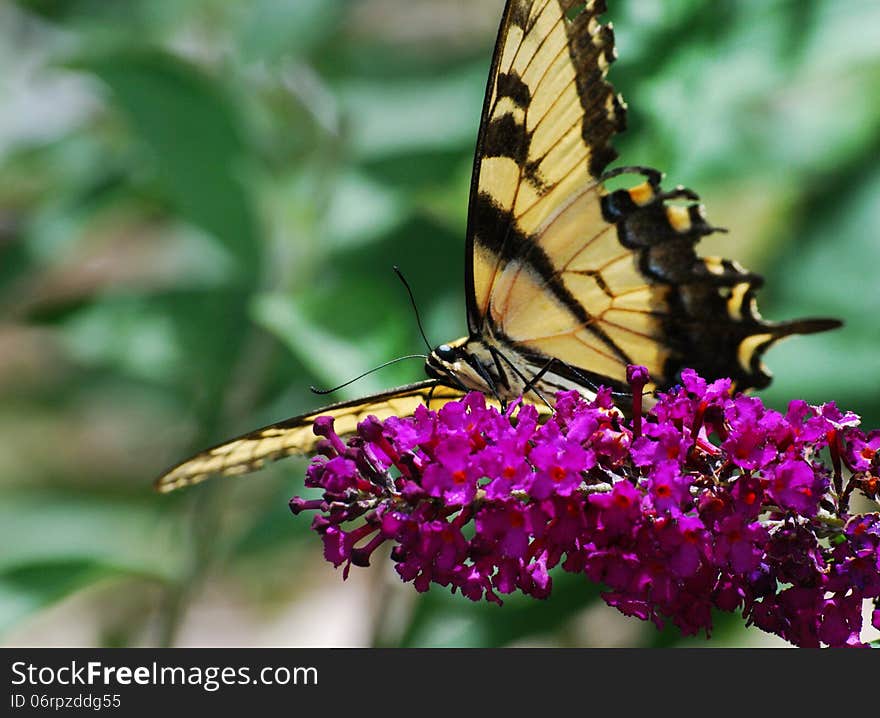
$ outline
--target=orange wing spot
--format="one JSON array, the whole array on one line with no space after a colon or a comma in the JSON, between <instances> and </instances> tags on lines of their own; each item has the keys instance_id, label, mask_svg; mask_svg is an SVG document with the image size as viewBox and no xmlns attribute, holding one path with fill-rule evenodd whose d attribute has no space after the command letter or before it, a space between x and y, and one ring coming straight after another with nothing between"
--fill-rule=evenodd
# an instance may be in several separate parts
<instances>
[{"instance_id":1,"label":"orange wing spot","mask_svg":"<svg viewBox=\"0 0 880 718\"><path fill-rule=\"evenodd\" d=\"M650 183L646 181L628 190L627 190L633 202L639 206L644 206L650 203L655 198L655 193L653 188Z\"/></svg>"},{"instance_id":2,"label":"orange wing spot","mask_svg":"<svg viewBox=\"0 0 880 718\"><path fill-rule=\"evenodd\" d=\"M692 225L688 208L681 206L671 205L666 207L667 218L671 226L676 232L681 233L687 232L691 229Z\"/></svg>"}]
</instances>

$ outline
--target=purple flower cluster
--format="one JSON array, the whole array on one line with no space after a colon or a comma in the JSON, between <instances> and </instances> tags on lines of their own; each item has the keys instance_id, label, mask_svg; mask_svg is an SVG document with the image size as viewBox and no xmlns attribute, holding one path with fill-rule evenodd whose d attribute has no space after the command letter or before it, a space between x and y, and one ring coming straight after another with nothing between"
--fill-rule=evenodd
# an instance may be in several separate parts
<instances>
[{"instance_id":1,"label":"purple flower cluster","mask_svg":"<svg viewBox=\"0 0 880 718\"><path fill-rule=\"evenodd\" d=\"M729 379L708 383L691 371L683 372L681 385L660 396L648 413L643 413L641 390L648 378L645 369L631 366L627 376L636 398L628 422L604 389L590 402L575 392L559 393L555 412L543 421L535 407L517 402L502 412L486 403L483 394L473 393L434 412L422 407L408 418L366 419L346 444L335 433L329 416L316 421L320 452L308 469L306 486L323 490L321 499L291 499L291 511L317 510L312 526L323 538L325 557L336 566L367 566L374 551L388 541L398 574L423 592L434 582L475 600L501 601L500 596L517 590L540 599L550 594L554 566L605 585L604 600L624 613L663 626L668 619L685 634L712 631L712 609L742 612L749 622L798 646L861 646L863 601L874 601L873 625L880 628L880 513L851 514L850 500L855 492L876 500L880 473L880 432L862 433L856 415L839 411L832 402L818 407L794 400L785 414L767 409L758 398L731 394Z\"/></svg>"}]
</instances>

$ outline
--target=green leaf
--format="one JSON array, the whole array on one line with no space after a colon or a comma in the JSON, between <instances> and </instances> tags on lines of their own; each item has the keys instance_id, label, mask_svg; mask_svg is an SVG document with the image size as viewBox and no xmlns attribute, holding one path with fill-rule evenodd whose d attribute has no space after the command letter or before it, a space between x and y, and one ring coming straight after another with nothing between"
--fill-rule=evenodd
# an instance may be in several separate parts
<instances>
[{"instance_id":1,"label":"green leaf","mask_svg":"<svg viewBox=\"0 0 880 718\"><path fill-rule=\"evenodd\" d=\"M0 543L4 548L0 556L0 631L7 629L23 618L83 588L111 577L144 577L164 582L177 581L184 573L187 550L171 520L174 514L160 513L159 507L131 500L111 499L80 493L7 491L0 509Z\"/></svg>"},{"instance_id":2,"label":"green leaf","mask_svg":"<svg viewBox=\"0 0 880 718\"><path fill-rule=\"evenodd\" d=\"M339 92L348 122L353 151L359 158L372 160L390 155L418 150L472 147L475 140L486 79L486 68L483 62L466 69L429 81L400 81L395 83L364 81L349 81L341 86Z\"/></svg>"},{"instance_id":3,"label":"green leaf","mask_svg":"<svg viewBox=\"0 0 880 718\"><path fill-rule=\"evenodd\" d=\"M376 351L365 351L363 347L347 341L341 337L332 335L312 322L296 301L283 295L269 294L257 297L253 303L252 311L256 322L278 337L310 372L328 385L335 385L351 378L357 372L357 368L367 366L371 361L365 357L377 355ZM380 391L384 386L374 377L365 377L358 385L352 396Z\"/></svg>"},{"instance_id":4,"label":"green leaf","mask_svg":"<svg viewBox=\"0 0 880 718\"><path fill-rule=\"evenodd\" d=\"M178 538L168 516L163 516L158 505L149 506L132 500L107 499L85 494L76 496L66 492L31 492L6 490L0 510L0 544L5 548L0 555L0 572L6 573L36 564L67 562L88 562L96 566L169 580L179 575L183 569L184 551L175 549Z\"/></svg>"},{"instance_id":5,"label":"green leaf","mask_svg":"<svg viewBox=\"0 0 880 718\"><path fill-rule=\"evenodd\" d=\"M350 172L339 178L334 189L327 212L327 221L326 232L334 250L344 249L373 240L398 227L407 218L407 207L400 194L360 173Z\"/></svg>"},{"instance_id":6,"label":"green leaf","mask_svg":"<svg viewBox=\"0 0 880 718\"><path fill-rule=\"evenodd\" d=\"M15 0L16 4L30 12L50 20L58 21L62 21L86 10L89 6L94 4L94 0Z\"/></svg>"},{"instance_id":7,"label":"green leaf","mask_svg":"<svg viewBox=\"0 0 880 718\"><path fill-rule=\"evenodd\" d=\"M306 54L322 44L337 26L343 10L340 0L297 0L293 2L279 2L275 0L256 0L248 4L248 16L240 28L240 44L244 58L251 60L267 59L271 60L283 56L296 56Z\"/></svg>"},{"instance_id":8,"label":"green leaf","mask_svg":"<svg viewBox=\"0 0 880 718\"><path fill-rule=\"evenodd\" d=\"M29 564L0 572L0 633L13 626L19 621L57 601L97 581L120 574L109 567L86 560L62 560Z\"/></svg>"},{"instance_id":9,"label":"green leaf","mask_svg":"<svg viewBox=\"0 0 880 718\"><path fill-rule=\"evenodd\" d=\"M117 367L124 374L161 383L172 377L182 360L175 339L175 328L170 316L157 313L151 304L121 297L118 301L104 300L82 309L74 314L60 329L60 335L69 356L84 365Z\"/></svg>"},{"instance_id":10,"label":"green leaf","mask_svg":"<svg viewBox=\"0 0 880 718\"><path fill-rule=\"evenodd\" d=\"M109 54L75 61L72 66L93 73L107 84L112 93L111 100L127 115L132 129L149 152L162 186L179 213L211 234L237 259L242 278L253 280L259 266L259 232L250 197L245 185L249 152L229 98L216 81L187 62L162 52L145 50Z\"/></svg>"}]
</instances>

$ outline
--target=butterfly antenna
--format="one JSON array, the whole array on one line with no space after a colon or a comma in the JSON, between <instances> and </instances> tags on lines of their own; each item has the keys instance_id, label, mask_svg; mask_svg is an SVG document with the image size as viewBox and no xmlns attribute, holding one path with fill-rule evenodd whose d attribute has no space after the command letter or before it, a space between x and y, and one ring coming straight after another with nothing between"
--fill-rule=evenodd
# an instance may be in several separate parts
<instances>
[{"instance_id":1,"label":"butterfly antenna","mask_svg":"<svg viewBox=\"0 0 880 718\"><path fill-rule=\"evenodd\" d=\"M418 327L429 353L432 351L432 346L426 336L420 317L419 311L411 288L408 282L397 265L393 265L393 270L397 275L405 287L409 296L415 315Z\"/></svg>"},{"instance_id":2,"label":"butterfly antenna","mask_svg":"<svg viewBox=\"0 0 880 718\"><path fill-rule=\"evenodd\" d=\"M426 355L416 354L400 357L390 360L373 368L350 380L330 389L319 389L313 386L309 387L312 392L319 395L324 395L332 393L341 389L375 372L395 363L406 360L418 358L424 360L428 359Z\"/></svg>"}]
</instances>

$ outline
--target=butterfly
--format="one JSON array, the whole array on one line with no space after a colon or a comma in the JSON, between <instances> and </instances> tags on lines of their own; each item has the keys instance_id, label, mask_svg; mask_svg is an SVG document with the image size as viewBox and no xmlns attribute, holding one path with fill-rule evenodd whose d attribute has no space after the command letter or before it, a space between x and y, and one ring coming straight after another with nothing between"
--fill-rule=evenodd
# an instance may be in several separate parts
<instances>
[{"instance_id":1,"label":"butterfly","mask_svg":"<svg viewBox=\"0 0 880 718\"><path fill-rule=\"evenodd\" d=\"M420 404L435 409L476 389L501 405L518 397L549 408L557 391L576 389L589 396L599 384L626 393L626 365L646 365L653 380L645 390L662 390L675 384L682 368L691 367L706 378L731 377L737 390L765 387L771 379L760 359L769 346L783 337L826 330L841 325L834 319L806 319L777 323L762 320L754 297L763 280L730 260L697 256L695 247L701 238L714 232L694 192L681 187L663 190L660 171L642 167L605 168L617 157L610 140L626 126L626 105L605 77L616 55L612 26L598 20L606 8L605 0L507 0L489 73L473 167L466 240L467 336L435 347L425 362L428 379L364 398L340 403L270 425L210 448L176 465L158 479L156 486L162 493L199 482L215 474L236 475L259 469L267 461L312 451L318 440L311 429L317 416L332 415L339 435L351 434L365 417L410 416ZM634 176L631 188L610 191L605 184L618 175Z\"/></svg>"}]
</instances>

